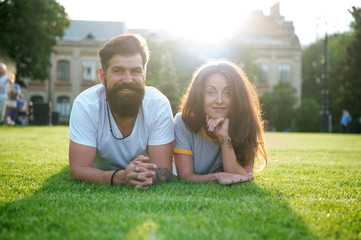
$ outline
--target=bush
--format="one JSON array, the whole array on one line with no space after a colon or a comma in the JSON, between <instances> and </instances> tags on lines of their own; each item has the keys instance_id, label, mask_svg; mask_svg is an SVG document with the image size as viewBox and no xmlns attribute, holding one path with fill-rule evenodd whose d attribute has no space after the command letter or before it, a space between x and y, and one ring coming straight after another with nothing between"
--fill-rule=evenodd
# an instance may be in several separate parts
<instances>
[{"instance_id":1,"label":"bush","mask_svg":"<svg viewBox=\"0 0 361 240\"><path fill-rule=\"evenodd\" d=\"M269 123L269 129L275 128L279 131L289 130L290 126L291 126L294 110L293 108L296 102L295 92L297 91L288 84L281 83L276 86L272 92L266 93L261 97L260 101L264 112L265 118Z\"/></svg>"},{"instance_id":2,"label":"bush","mask_svg":"<svg viewBox=\"0 0 361 240\"><path fill-rule=\"evenodd\" d=\"M318 132L320 129L320 107L316 100L314 99L304 99L302 102L300 107L296 109L295 115L296 117L296 126L298 131L301 132Z\"/></svg>"}]
</instances>

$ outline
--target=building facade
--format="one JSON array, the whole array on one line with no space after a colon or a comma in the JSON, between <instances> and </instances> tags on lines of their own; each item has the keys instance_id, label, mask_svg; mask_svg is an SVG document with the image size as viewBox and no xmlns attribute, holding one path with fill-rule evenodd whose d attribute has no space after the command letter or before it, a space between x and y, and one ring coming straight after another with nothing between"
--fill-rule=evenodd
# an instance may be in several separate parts
<instances>
[{"instance_id":1,"label":"building facade","mask_svg":"<svg viewBox=\"0 0 361 240\"><path fill-rule=\"evenodd\" d=\"M99 83L98 72L100 65L97 55L99 49L105 41L116 35L123 34L127 31L123 22L103 22L81 21L71 21L71 26L67 29L63 38L58 41L55 47L55 51L51 56L50 80L46 81L36 81L32 80L28 81L28 89L27 96L28 100L34 103L38 103L45 102L50 104L51 111L58 113L60 124L67 124L69 119L72 103L79 93L92 86Z\"/></svg>"},{"instance_id":2,"label":"building facade","mask_svg":"<svg viewBox=\"0 0 361 240\"><path fill-rule=\"evenodd\" d=\"M27 102L40 103L42 102L50 104L50 111L58 113L59 119L59 124L67 124L69 119L72 103L78 94L84 90L94 85L99 83L98 72L100 65L97 54L98 51L104 42L117 35L128 33L139 33L146 37L153 34L159 34L144 30L132 30L126 28L124 22L106 22L78 21L72 20L69 28L67 29L63 38L58 40L55 51L51 56L51 60L52 66L50 70L50 79L44 82L33 80L28 80L28 89L24 91ZM256 77L256 87L258 94L270 91L280 82L289 83L297 90L297 96L300 103L301 95L301 48L297 37L294 31L293 23L285 21L279 12L279 5L275 4L271 9L270 15L265 15L261 12L255 12L251 15L246 24L247 28L241 28L237 36L240 42L248 44L252 46L255 52L255 61L259 69L259 73ZM163 41L161 33L158 41Z\"/></svg>"},{"instance_id":3,"label":"building facade","mask_svg":"<svg viewBox=\"0 0 361 240\"><path fill-rule=\"evenodd\" d=\"M255 62L258 67L258 74L255 78L257 93L261 95L266 92L272 91L273 87L279 84L280 82L289 84L296 89L296 96L298 100L297 105L299 105L301 101L302 73L302 50L292 22L284 20L284 17L280 15L279 6L279 2L270 9L270 15L264 15L262 11L256 11L252 13L245 23L238 36L239 41L252 46L255 54Z\"/></svg>"}]
</instances>

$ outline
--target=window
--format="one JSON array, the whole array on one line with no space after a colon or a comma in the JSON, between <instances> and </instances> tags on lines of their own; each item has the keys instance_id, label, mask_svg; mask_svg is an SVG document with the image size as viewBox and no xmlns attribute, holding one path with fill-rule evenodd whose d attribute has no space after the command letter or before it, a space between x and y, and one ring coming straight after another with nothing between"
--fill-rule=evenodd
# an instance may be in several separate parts
<instances>
[{"instance_id":1,"label":"window","mask_svg":"<svg viewBox=\"0 0 361 240\"><path fill-rule=\"evenodd\" d=\"M61 96L57 98L56 111L59 112L59 116L64 117L69 117L70 115L70 104L69 97L65 96Z\"/></svg>"},{"instance_id":2,"label":"window","mask_svg":"<svg viewBox=\"0 0 361 240\"><path fill-rule=\"evenodd\" d=\"M290 76L291 68L290 64L287 64L283 63L285 64L281 64L278 66L279 76L279 82L286 83L290 83Z\"/></svg>"},{"instance_id":3,"label":"window","mask_svg":"<svg viewBox=\"0 0 361 240\"><path fill-rule=\"evenodd\" d=\"M83 79L86 81L95 81L96 79L96 61L94 60L84 60L83 63Z\"/></svg>"},{"instance_id":4,"label":"window","mask_svg":"<svg viewBox=\"0 0 361 240\"><path fill-rule=\"evenodd\" d=\"M70 64L68 60L59 60L57 63L57 80L60 81L69 81L70 79Z\"/></svg>"},{"instance_id":5,"label":"window","mask_svg":"<svg viewBox=\"0 0 361 240\"><path fill-rule=\"evenodd\" d=\"M259 63L258 66L258 79L257 77L258 82L260 82L264 83L268 82L268 67L267 63Z\"/></svg>"}]
</instances>

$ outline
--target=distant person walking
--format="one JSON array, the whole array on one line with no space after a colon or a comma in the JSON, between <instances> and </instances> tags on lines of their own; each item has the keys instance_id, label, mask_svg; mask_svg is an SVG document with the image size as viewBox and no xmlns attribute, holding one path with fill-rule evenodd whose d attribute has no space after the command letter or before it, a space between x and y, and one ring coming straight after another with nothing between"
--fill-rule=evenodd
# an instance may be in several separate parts
<instances>
[{"instance_id":1,"label":"distant person walking","mask_svg":"<svg viewBox=\"0 0 361 240\"><path fill-rule=\"evenodd\" d=\"M348 125L351 123L352 119L352 118L347 110L343 110L342 113L341 121L340 122L342 126L343 132L343 133L347 133L348 132L347 129Z\"/></svg>"},{"instance_id":2,"label":"distant person walking","mask_svg":"<svg viewBox=\"0 0 361 240\"><path fill-rule=\"evenodd\" d=\"M5 64L4 63L0 63L0 124L4 124L3 123L5 116L6 111L7 93L8 86L10 83L10 79L7 75L6 77L7 72L7 68Z\"/></svg>"},{"instance_id":3,"label":"distant person walking","mask_svg":"<svg viewBox=\"0 0 361 240\"><path fill-rule=\"evenodd\" d=\"M18 115L16 120L16 124L24 125L28 125L28 119L27 114L28 116L27 109L27 102L24 98L24 95L21 93L20 93L17 99L17 115Z\"/></svg>"},{"instance_id":4,"label":"distant person walking","mask_svg":"<svg viewBox=\"0 0 361 240\"><path fill-rule=\"evenodd\" d=\"M17 118L18 114L17 113L17 101L18 97L21 92L21 88L20 88L19 84L15 83L15 76L13 73L10 84L8 88L8 95L7 102L6 107L7 105L6 116L6 124L9 125L15 125Z\"/></svg>"}]
</instances>

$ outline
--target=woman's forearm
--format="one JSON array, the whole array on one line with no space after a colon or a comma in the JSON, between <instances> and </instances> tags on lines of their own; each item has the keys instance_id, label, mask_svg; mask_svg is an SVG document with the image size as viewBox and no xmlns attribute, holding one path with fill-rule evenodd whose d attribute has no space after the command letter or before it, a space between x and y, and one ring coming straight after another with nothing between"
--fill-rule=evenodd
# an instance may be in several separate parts
<instances>
[{"instance_id":1,"label":"woman's forearm","mask_svg":"<svg viewBox=\"0 0 361 240\"><path fill-rule=\"evenodd\" d=\"M202 175L197 174L193 173L189 173L187 174L183 174L178 176L179 178L184 180L187 181L197 182L206 183L216 183L218 182L216 177L216 173L214 173Z\"/></svg>"},{"instance_id":2,"label":"woman's forearm","mask_svg":"<svg viewBox=\"0 0 361 240\"><path fill-rule=\"evenodd\" d=\"M249 173L238 163L237 158L231 143L231 139L229 137L220 141L221 146L222 158L223 168L224 172L230 173L243 175L247 175Z\"/></svg>"}]
</instances>

